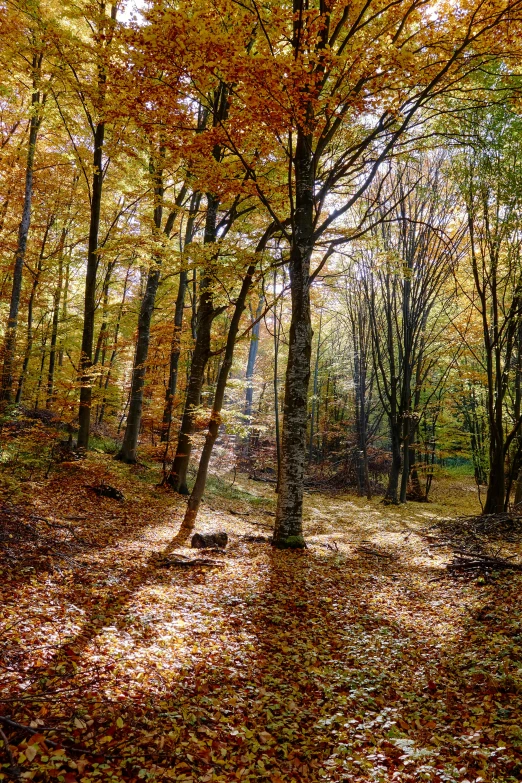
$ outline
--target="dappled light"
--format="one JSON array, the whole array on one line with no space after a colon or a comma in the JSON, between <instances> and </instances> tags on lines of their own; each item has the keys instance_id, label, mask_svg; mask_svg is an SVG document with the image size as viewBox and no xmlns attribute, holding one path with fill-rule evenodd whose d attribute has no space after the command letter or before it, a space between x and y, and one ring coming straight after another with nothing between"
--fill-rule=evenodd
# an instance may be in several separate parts
<instances>
[{"instance_id":1,"label":"dappled light","mask_svg":"<svg viewBox=\"0 0 522 783\"><path fill-rule=\"evenodd\" d=\"M45 568L29 558L21 572L4 562L4 614L2 702L11 723L4 723L21 768L32 768L35 781L61 774L65 780L143 780L217 781L269 779L273 781L342 780L515 780L520 770L519 735L520 681L515 662L520 647L519 578L478 587L475 582L461 584L443 573L447 553L429 549L430 517L412 507L394 512L376 502L369 508L356 496L309 494L305 502L305 528L310 547L303 552L280 552L253 538L265 525L259 501L272 505L270 490L259 493L259 484L239 478L235 498L212 496L202 508L200 532L219 525L230 533L227 550L211 554L224 568L180 570L162 566L160 557L178 522L182 503L142 485L138 499L131 467L110 475L106 457L97 457L91 466L71 467L67 476L41 483L33 506L40 516L54 520L72 518L76 532L90 543L65 564L50 551ZM97 499L87 487L100 474L119 484L128 500ZM430 510L448 514L445 501ZM177 550L189 558L194 550Z\"/></svg>"},{"instance_id":2,"label":"dappled light","mask_svg":"<svg viewBox=\"0 0 522 783\"><path fill-rule=\"evenodd\" d=\"M522 204L522 0L9 0L0 4L0 783L518 783L522 778Z\"/></svg>"}]
</instances>

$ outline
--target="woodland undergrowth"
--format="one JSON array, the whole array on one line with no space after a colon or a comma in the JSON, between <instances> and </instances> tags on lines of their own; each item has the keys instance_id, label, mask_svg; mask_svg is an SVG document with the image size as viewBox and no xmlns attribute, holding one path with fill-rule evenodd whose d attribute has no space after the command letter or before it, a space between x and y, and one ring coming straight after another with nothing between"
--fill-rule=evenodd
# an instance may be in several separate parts
<instances>
[{"instance_id":1,"label":"woodland undergrowth","mask_svg":"<svg viewBox=\"0 0 522 783\"><path fill-rule=\"evenodd\" d=\"M185 500L156 486L159 472L152 466L128 467L99 452L85 459L37 471L4 491L0 551L2 610L0 720L1 757L0 778L67 783L158 781L297 783L303 781L458 781L501 783L519 780L522 770L522 644L521 573L502 574L488 582L452 579L445 569L449 553L430 545L424 535L435 517L472 511L477 502L473 488L464 481L435 488L433 504L386 507L345 494L308 493L306 500L307 551L275 552L268 542L252 538L270 536L274 504L273 488L239 476L235 483L214 479L197 525L200 532L227 530L230 541L225 553L210 553L222 568L165 569L160 558L181 521ZM120 488L124 501L97 496L92 489L104 482ZM509 542L505 553L521 553L519 544Z\"/></svg>"}]
</instances>

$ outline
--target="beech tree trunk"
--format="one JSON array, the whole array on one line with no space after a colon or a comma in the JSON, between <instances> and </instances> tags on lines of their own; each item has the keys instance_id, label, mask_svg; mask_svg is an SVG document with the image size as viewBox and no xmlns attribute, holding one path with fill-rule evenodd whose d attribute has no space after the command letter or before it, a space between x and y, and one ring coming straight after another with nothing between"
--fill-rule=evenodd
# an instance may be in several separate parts
<instances>
[{"instance_id":1,"label":"beech tree trunk","mask_svg":"<svg viewBox=\"0 0 522 783\"><path fill-rule=\"evenodd\" d=\"M49 217L44 234L38 259L37 269L34 274L28 305L27 322L27 339L26 346L22 368L18 382L18 386L15 401L17 405L21 402L22 393L25 380L31 355L33 343L33 332L32 328L34 301L42 270L44 255L50 229L54 220L54 216Z\"/></svg>"},{"instance_id":2,"label":"beech tree trunk","mask_svg":"<svg viewBox=\"0 0 522 783\"><path fill-rule=\"evenodd\" d=\"M356 429L358 448L358 491L361 497L364 493L369 501L372 496L369 475L367 446L368 442L368 396L367 373L368 367L367 344L368 336L365 332L369 326L364 317L360 303L356 304L354 309L350 314L354 352L353 362L355 401L355 409Z\"/></svg>"},{"instance_id":3,"label":"beech tree trunk","mask_svg":"<svg viewBox=\"0 0 522 783\"><path fill-rule=\"evenodd\" d=\"M94 142L92 190L88 244L87 266L85 284L84 313L80 362L81 378L79 416L78 447L88 448L89 443L92 393L92 379L91 375L96 305L96 282L98 266L98 246L103 178L103 148L105 132L105 122L99 122L95 129Z\"/></svg>"},{"instance_id":4,"label":"beech tree trunk","mask_svg":"<svg viewBox=\"0 0 522 783\"><path fill-rule=\"evenodd\" d=\"M120 326L127 294L128 281L130 276L131 266L129 266L126 275L124 283L124 287L114 331L113 346L109 361L104 383L104 395L102 399L98 420L98 426L102 423L105 413L107 398L106 396L110 381L112 370L116 357L118 349L118 341Z\"/></svg>"},{"instance_id":5,"label":"beech tree trunk","mask_svg":"<svg viewBox=\"0 0 522 783\"><path fill-rule=\"evenodd\" d=\"M99 259L98 249L102 193L104 176L103 165L103 150L106 125L101 118L95 125L92 119L89 124L94 128L93 139L93 171L88 243L87 264L85 283L84 313L80 362L80 395L78 420L79 426L77 443L78 447L87 449L89 444L93 379L91 371L92 366L96 302L96 283ZM105 93L107 80L105 66L100 59L98 66L98 88L102 104L105 99ZM106 48L110 45L112 38L112 31L107 35L102 35ZM111 20L115 22L117 14L117 3L111 6Z\"/></svg>"},{"instance_id":6,"label":"beech tree trunk","mask_svg":"<svg viewBox=\"0 0 522 783\"><path fill-rule=\"evenodd\" d=\"M316 413L316 407L319 407L318 393L319 389L318 381L319 373L320 346L321 342L322 311L320 315L318 338L317 341L317 347L314 366L313 389L310 422L310 430L308 456L309 463L312 463L314 455L314 441L315 433L314 429Z\"/></svg>"},{"instance_id":7,"label":"beech tree trunk","mask_svg":"<svg viewBox=\"0 0 522 783\"><path fill-rule=\"evenodd\" d=\"M181 347L181 336L188 277L187 272L184 268L179 274L179 282L175 308L174 322L169 371L169 378L165 396L165 403L162 424L161 442L166 442L170 440L170 434L173 404L177 386L178 370ZM184 250L193 241L195 221L201 198L201 193L192 193L189 216L185 234Z\"/></svg>"},{"instance_id":8,"label":"beech tree trunk","mask_svg":"<svg viewBox=\"0 0 522 783\"><path fill-rule=\"evenodd\" d=\"M53 310L53 317L51 335L47 386L46 409L52 408L54 385L54 376L56 360L56 350L59 320L61 292L63 279L63 250L67 232L65 226L62 230L58 249L59 257L58 279L54 295Z\"/></svg>"},{"instance_id":9,"label":"beech tree trunk","mask_svg":"<svg viewBox=\"0 0 522 783\"><path fill-rule=\"evenodd\" d=\"M305 544L302 529L302 513L306 451L307 419L307 400L310 375L312 340L310 305L310 262L314 243L313 234L313 158L311 149L312 137L300 129L297 135L294 163L295 171L295 207L289 263L292 310L289 337L289 349L285 387L284 410L281 449L281 466L273 545L279 548L304 548Z\"/></svg>"},{"instance_id":10,"label":"beech tree trunk","mask_svg":"<svg viewBox=\"0 0 522 783\"><path fill-rule=\"evenodd\" d=\"M18 232L18 240L14 266L10 305L3 352L3 364L0 388L0 400L8 404L11 400L13 381L13 368L17 334L18 316L22 286L23 270L31 218L34 164L38 132L41 120L41 116L38 111L40 103L40 92L36 89L43 55L33 57L33 77L32 112L30 122L25 178L24 200L21 219Z\"/></svg>"},{"instance_id":11,"label":"beech tree trunk","mask_svg":"<svg viewBox=\"0 0 522 783\"><path fill-rule=\"evenodd\" d=\"M396 422L390 423L391 445L391 465L389 475L388 484L384 500L385 503L398 504L399 500L399 480L401 472L402 463L400 437L400 425Z\"/></svg>"},{"instance_id":12,"label":"beech tree trunk","mask_svg":"<svg viewBox=\"0 0 522 783\"><path fill-rule=\"evenodd\" d=\"M205 273L200 282L200 289L197 316L197 323L196 340L193 352L183 415L178 438L176 453L166 483L181 494L189 494L186 480L192 444L192 437L195 426L195 411L200 404L201 394L205 370L211 351L211 331L212 323L218 312L214 309L210 276ZM207 212L204 239L204 244L210 244L216 242L217 212L219 203L218 199L211 194L207 194Z\"/></svg>"},{"instance_id":13,"label":"beech tree trunk","mask_svg":"<svg viewBox=\"0 0 522 783\"><path fill-rule=\"evenodd\" d=\"M505 456L503 448L493 444L490 450L490 460L488 484L486 498L483 511L484 514L491 514L500 513L505 510Z\"/></svg>"},{"instance_id":14,"label":"beech tree trunk","mask_svg":"<svg viewBox=\"0 0 522 783\"><path fill-rule=\"evenodd\" d=\"M187 540L194 528L198 512L205 488L210 460L215 442L218 436L221 422L221 414L227 382L233 359L235 344L241 316L244 310L247 296L255 269L255 264L248 267L234 310L229 328L223 361L219 371L210 419L203 449L201 454L196 479L188 503L185 515L179 531L171 546L179 545Z\"/></svg>"},{"instance_id":15,"label":"beech tree trunk","mask_svg":"<svg viewBox=\"0 0 522 783\"><path fill-rule=\"evenodd\" d=\"M156 295L160 279L161 263L161 258L155 258L148 274L144 295L141 304L138 322L138 330L134 366L132 374L129 409L123 443L116 459L131 464L135 463L143 406L143 394L150 339L150 326L154 308ZM162 169L155 173L151 162L151 171L155 178L154 195L154 225L157 236L161 229L163 209L163 197L164 191L162 175Z\"/></svg>"},{"instance_id":16,"label":"beech tree trunk","mask_svg":"<svg viewBox=\"0 0 522 783\"><path fill-rule=\"evenodd\" d=\"M254 318L255 322L252 328L247 363L246 374L245 378L246 382L245 405L244 412L249 424L252 415L253 395L253 380L256 360L258 351L259 343L260 323L257 319L261 316L264 300L261 296Z\"/></svg>"},{"instance_id":17,"label":"beech tree trunk","mask_svg":"<svg viewBox=\"0 0 522 783\"><path fill-rule=\"evenodd\" d=\"M273 284L274 296L273 324L274 334L274 360L273 379L274 401L275 434L276 442L277 476L275 491L279 493L279 488L281 468L281 447L280 426L279 403L279 349L280 339L281 319L277 317L276 291L277 285L277 271L274 270ZM261 397L259 408L261 411Z\"/></svg>"}]
</instances>

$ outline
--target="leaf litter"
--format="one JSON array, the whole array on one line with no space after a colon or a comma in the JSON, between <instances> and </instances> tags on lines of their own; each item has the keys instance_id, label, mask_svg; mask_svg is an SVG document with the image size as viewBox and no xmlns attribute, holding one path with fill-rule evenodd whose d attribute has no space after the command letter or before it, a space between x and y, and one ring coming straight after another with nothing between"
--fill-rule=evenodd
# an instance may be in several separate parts
<instances>
[{"instance_id":1,"label":"leaf litter","mask_svg":"<svg viewBox=\"0 0 522 783\"><path fill-rule=\"evenodd\" d=\"M411 504L404 509L390 509L345 495L310 495L307 504L307 550L300 553L274 551L258 534L260 524L270 524L274 493L243 480L240 500L213 494L201 512L200 532L227 529L231 544L218 558L221 567L161 568L161 556L180 523L185 501L136 478L136 473L96 455L33 487L22 507L26 519L37 517L73 526L75 538L57 526L54 549L75 546L69 561L53 557L53 543L45 526L45 557L28 550L22 559L2 556L1 719L3 753L0 778L68 783L162 781L269 781L273 783L312 781L459 781L501 783L520 780L522 772L522 619L520 605L521 574L500 575L494 584L458 583L444 577L445 554L427 550L424 536L431 518ZM87 487L108 482L121 490L125 501L96 496ZM195 552L183 548L174 555L181 562Z\"/></svg>"}]
</instances>

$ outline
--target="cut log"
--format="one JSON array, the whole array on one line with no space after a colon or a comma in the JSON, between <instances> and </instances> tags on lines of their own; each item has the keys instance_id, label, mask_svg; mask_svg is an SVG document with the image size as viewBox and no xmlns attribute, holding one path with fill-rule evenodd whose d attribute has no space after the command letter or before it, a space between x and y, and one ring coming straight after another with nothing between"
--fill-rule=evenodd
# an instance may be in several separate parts
<instances>
[{"instance_id":1,"label":"cut log","mask_svg":"<svg viewBox=\"0 0 522 783\"><path fill-rule=\"evenodd\" d=\"M117 500L122 501L124 500L124 496L122 492L116 488L104 483L100 483L98 486L91 487L95 493L99 496L104 497L108 497Z\"/></svg>"},{"instance_id":2,"label":"cut log","mask_svg":"<svg viewBox=\"0 0 522 783\"><path fill-rule=\"evenodd\" d=\"M216 532L218 533L205 534L197 533L192 536L191 543L192 548L204 549L209 548L226 548L228 541L228 536L226 532Z\"/></svg>"}]
</instances>

